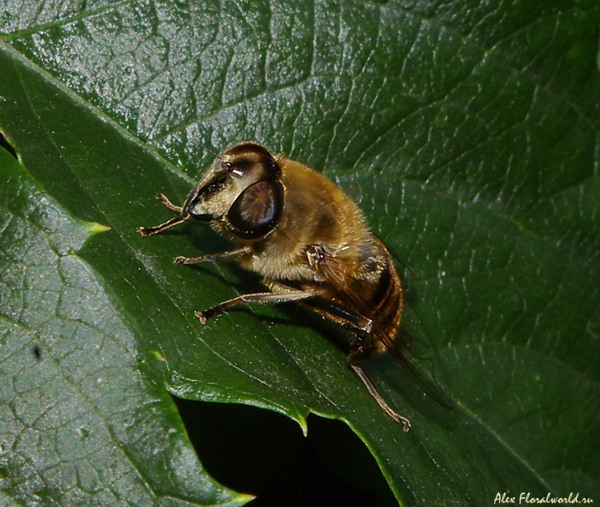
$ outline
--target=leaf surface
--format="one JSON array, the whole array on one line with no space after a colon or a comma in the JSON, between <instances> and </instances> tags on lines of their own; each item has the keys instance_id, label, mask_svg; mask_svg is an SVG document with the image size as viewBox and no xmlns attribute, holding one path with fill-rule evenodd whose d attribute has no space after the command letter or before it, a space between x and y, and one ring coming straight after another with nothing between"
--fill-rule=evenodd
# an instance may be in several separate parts
<instances>
[{"instance_id":1,"label":"leaf surface","mask_svg":"<svg viewBox=\"0 0 600 507\"><path fill-rule=\"evenodd\" d=\"M591 497L598 488L598 455L592 436L598 433L598 304L600 300L598 142L600 99L597 59L599 8L595 2L498 5L494 3L364 3L317 2L306 8L290 3L232 3L110 2L17 10L17 3L6 2L1 30L5 42L0 49L0 126L10 136L26 168L61 207L78 220L106 224L112 229L87 242L80 255L93 281L102 280L122 325L141 352L157 351L165 366L147 374L159 385L165 381L173 393L193 399L247 403L284 413L305 426L309 412L345 420L372 451L399 502L406 505L490 504L498 492L565 495L572 491ZM323 327L291 309L261 307L232 312L201 328L192 313L240 293L259 289L258 280L225 263L191 270L172 265L172 256L224 250L228 244L200 224L190 224L163 236L144 240L134 233L137 226L161 223L169 214L151 199L159 190L180 202L203 170L225 146L252 138L328 174L359 202L373 228L401 261L415 317L406 319L409 328L420 320L438 349L456 407L450 411L430 400L387 358L375 360L376 377L390 403L413 420L414 430L405 435L378 410ZM20 300L8 290L6 300Z\"/></svg>"},{"instance_id":2,"label":"leaf surface","mask_svg":"<svg viewBox=\"0 0 600 507\"><path fill-rule=\"evenodd\" d=\"M4 150L0 150L0 245L1 251L0 386L0 483L4 499L28 505L122 504L169 505L238 505L249 498L228 492L210 479L197 461L170 399L157 381L157 372L161 367L156 353L139 351L134 332L98 276L78 255L87 239L98 233L110 234L105 226L73 219L41 190L18 162Z\"/></svg>"}]
</instances>

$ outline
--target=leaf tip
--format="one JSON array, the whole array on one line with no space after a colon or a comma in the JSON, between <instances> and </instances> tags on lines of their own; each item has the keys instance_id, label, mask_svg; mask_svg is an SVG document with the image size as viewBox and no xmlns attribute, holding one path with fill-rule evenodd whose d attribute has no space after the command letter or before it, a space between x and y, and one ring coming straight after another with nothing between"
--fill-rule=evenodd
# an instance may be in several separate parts
<instances>
[{"instance_id":1,"label":"leaf tip","mask_svg":"<svg viewBox=\"0 0 600 507\"><path fill-rule=\"evenodd\" d=\"M93 235L104 232L108 231L112 228L103 224L92 222L90 222L86 224L85 228L86 232L87 232Z\"/></svg>"},{"instance_id":2,"label":"leaf tip","mask_svg":"<svg viewBox=\"0 0 600 507\"><path fill-rule=\"evenodd\" d=\"M145 356L144 361L149 360L153 361L166 362L166 358L165 357L160 351L155 349L151 349L146 352Z\"/></svg>"},{"instance_id":3,"label":"leaf tip","mask_svg":"<svg viewBox=\"0 0 600 507\"><path fill-rule=\"evenodd\" d=\"M304 437L307 437L308 433L308 431L307 418L301 415L297 416L299 417L293 417L293 418L299 425L301 429L302 433Z\"/></svg>"},{"instance_id":4,"label":"leaf tip","mask_svg":"<svg viewBox=\"0 0 600 507\"><path fill-rule=\"evenodd\" d=\"M235 502L236 500L236 505L244 505L256 499L256 496L254 495L243 493L239 493L236 495Z\"/></svg>"}]
</instances>

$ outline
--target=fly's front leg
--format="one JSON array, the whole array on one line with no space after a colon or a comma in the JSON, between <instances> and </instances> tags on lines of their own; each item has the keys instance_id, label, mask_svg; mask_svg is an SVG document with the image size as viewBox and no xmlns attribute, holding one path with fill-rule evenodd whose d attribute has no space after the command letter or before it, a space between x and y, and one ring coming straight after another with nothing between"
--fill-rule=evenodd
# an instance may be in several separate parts
<instances>
[{"instance_id":1,"label":"fly's front leg","mask_svg":"<svg viewBox=\"0 0 600 507\"><path fill-rule=\"evenodd\" d=\"M244 303L280 303L300 301L318 295L316 291L294 290L279 292L265 292L248 294L244 294L225 301L206 310L195 312L195 316L199 319L202 324L205 324L209 318L213 317L233 306Z\"/></svg>"},{"instance_id":2,"label":"fly's front leg","mask_svg":"<svg viewBox=\"0 0 600 507\"><path fill-rule=\"evenodd\" d=\"M174 205L164 194L160 193L155 196L155 198L169 210L179 214L182 214L183 208L179 206Z\"/></svg>"},{"instance_id":3,"label":"fly's front leg","mask_svg":"<svg viewBox=\"0 0 600 507\"><path fill-rule=\"evenodd\" d=\"M156 197L166 208L180 215L156 226L150 227L140 227L136 230L144 237L158 234L187 220L190 215L184 212L182 207L174 205L164 194L160 193Z\"/></svg>"}]
</instances>

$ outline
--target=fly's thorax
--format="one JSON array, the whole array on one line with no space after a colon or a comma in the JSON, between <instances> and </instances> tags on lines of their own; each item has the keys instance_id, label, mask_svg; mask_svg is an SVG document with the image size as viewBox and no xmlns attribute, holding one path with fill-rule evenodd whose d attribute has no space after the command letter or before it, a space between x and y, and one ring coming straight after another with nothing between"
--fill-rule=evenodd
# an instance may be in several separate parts
<instances>
[{"instance_id":1,"label":"fly's thorax","mask_svg":"<svg viewBox=\"0 0 600 507\"><path fill-rule=\"evenodd\" d=\"M360 211L353 201L336 185L320 173L301 164L287 159L280 159L284 197L283 209L277 226L263 238L258 239L253 245L254 254L251 259L241 259L242 266L273 280L287 280L317 282L325 281L322 275L311 260L311 252L316 249L323 251L332 260L350 272L356 269L366 245L370 242L371 234Z\"/></svg>"},{"instance_id":2,"label":"fly's thorax","mask_svg":"<svg viewBox=\"0 0 600 507\"><path fill-rule=\"evenodd\" d=\"M357 205L336 185L324 175L297 162L286 160L282 164L282 181L286 190L284 206L278 228L292 240L302 245L317 243L330 246L332 250L340 250L344 248L356 249L357 256L361 246L371 234L364 218Z\"/></svg>"}]
</instances>

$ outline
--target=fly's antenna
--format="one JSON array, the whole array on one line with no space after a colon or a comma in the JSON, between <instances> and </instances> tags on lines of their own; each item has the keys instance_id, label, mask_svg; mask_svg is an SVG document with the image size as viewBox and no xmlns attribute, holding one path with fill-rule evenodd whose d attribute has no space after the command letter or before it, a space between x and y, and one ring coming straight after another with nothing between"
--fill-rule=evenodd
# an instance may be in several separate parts
<instances>
[{"instance_id":1,"label":"fly's antenna","mask_svg":"<svg viewBox=\"0 0 600 507\"><path fill-rule=\"evenodd\" d=\"M205 148L205 151L212 155L217 159L219 160L223 160L223 159L222 155L218 153L211 150L212 149Z\"/></svg>"}]
</instances>

